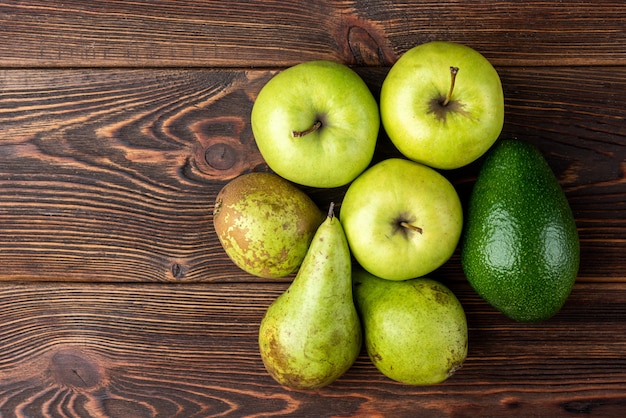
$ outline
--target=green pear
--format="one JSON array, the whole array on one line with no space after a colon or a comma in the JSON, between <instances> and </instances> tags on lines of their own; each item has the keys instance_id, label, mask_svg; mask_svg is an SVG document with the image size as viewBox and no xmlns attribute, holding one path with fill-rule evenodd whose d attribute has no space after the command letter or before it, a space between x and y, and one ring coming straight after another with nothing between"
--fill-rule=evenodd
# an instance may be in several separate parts
<instances>
[{"instance_id":1,"label":"green pear","mask_svg":"<svg viewBox=\"0 0 626 418\"><path fill-rule=\"evenodd\" d=\"M295 272L302 262L317 229L324 220L325 216L307 194L288 181L273 173L253 172L238 177L228 183L221 189L216 198L213 220L215 231L226 253L233 263L245 271L258 277L269 278L283 277Z\"/></svg>"},{"instance_id":2,"label":"green pear","mask_svg":"<svg viewBox=\"0 0 626 418\"><path fill-rule=\"evenodd\" d=\"M428 385L440 383L446 380L460 367L466 358L468 345L468 332L465 314L461 304L453 293L441 283L427 278L419 278L402 281L391 281L377 277L363 270L355 269L353 278L356 303L364 329L364 342L368 355L375 366L386 376L394 380L411 385Z\"/></svg>"},{"instance_id":3,"label":"green pear","mask_svg":"<svg viewBox=\"0 0 626 418\"><path fill-rule=\"evenodd\" d=\"M330 384L346 372L356 360L361 348L362 332L352 293L351 258L346 238L339 220L334 216L332 203L328 215L318 229L302 264L293 282L269 307L260 325L259 336L260 353L267 371L279 384L293 389L306 390L319 388Z\"/></svg>"}]
</instances>

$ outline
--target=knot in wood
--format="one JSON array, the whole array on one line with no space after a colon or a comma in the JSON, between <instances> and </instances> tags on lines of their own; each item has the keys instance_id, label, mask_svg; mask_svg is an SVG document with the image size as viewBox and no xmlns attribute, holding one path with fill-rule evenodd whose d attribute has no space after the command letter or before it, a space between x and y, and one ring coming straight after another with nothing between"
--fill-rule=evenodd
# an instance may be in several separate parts
<instances>
[{"instance_id":1,"label":"knot in wood","mask_svg":"<svg viewBox=\"0 0 626 418\"><path fill-rule=\"evenodd\" d=\"M355 63L359 65L380 65L385 64L385 58L381 48L376 40L366 29L359 26L353 26L348 29L348 44Z\"/></svg>"},{"instance_id":2,"label":"knot in wood","mask_svg":"<svg viewBox=\"0 0 626 418\"><path fill-rule=\"evenodd\" d=\"M222 142L211 145L205 150L205 161L213 168L219 170L227 170L234 166L237 160L237 153L235 149L228 144Z\"/></svg>"},{"instance_id":3,"label":"knot in wood","mask_svg":"<svg viewBox=\"0 0 626 418\"><path fill-rule=\"evenodd\" d=\"M50 360L50 371L56 382L63 386L86 389L100 385L101 377L98 366L77 351L70 352L59 352L53 355Z\"/></svg>"},{"instance_id":4,"label":"knot in wood","mask_svg":"<svg viewBox=\"0 0 626 418\"><path fill-rule=\"evenodd\" d=\"M173 277L178 280L183 278L185 274L184 273L184 268L179 263L175 262L171 264L171 266L170 270Z\"/></svg>"}]
</instances>

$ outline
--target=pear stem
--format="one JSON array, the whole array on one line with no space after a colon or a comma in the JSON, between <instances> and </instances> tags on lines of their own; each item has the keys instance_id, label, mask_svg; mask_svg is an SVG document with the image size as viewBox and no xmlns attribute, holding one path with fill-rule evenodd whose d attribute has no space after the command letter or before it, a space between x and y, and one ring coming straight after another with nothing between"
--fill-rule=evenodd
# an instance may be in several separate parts
<instances>
[{"instance_id":1,"label":"pear stem","mask_svg":"<svg viewBox=\"0 0 626 418\"><path fill-rule=\"evenodd\" d=\"M423 233L423 229L417 226L412 225L407 222L404 221L399 224L403 227L412 230L421 234Z\"/></svg>"},{"instance_id":2,"label":"pear stem","mask_svg":"<svg viewBox=\"0 0 626 418\"><path fill-rule=\"evenodd\" d=\"M333 202L331 202L329 208L327 216L332 219L334 216L334 209L335 203Z\"/></svg>"},{"instance_id":3,"label":"pear stem","mask_svg":"<svg viewBox=\"0 0 626 418\"><path fill-rule=\"evenodd\" d=\"M318 120L309 128L303 131L292 131L292 137L297 138L305 136L311 133L316 131L321 127L322 123Z\"/></svg>"},{"instance_id":4,"label":"pear stem","mask_svg":"<svg viewBox=\"0 0 626 418\"><path fill-rule=\"evenodd\" d=\"M450 69L451 77L451 81L450 88L446 97L442 104L444 107L448 105L451 99L455 84L456 76L460 68L451 66Z\"/></svg>"}]
</instances>

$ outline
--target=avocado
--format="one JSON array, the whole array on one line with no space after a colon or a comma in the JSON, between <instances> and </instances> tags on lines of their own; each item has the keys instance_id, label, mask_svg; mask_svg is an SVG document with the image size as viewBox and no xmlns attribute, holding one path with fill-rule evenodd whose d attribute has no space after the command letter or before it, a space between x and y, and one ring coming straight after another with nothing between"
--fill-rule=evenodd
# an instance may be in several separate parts
<instances>
[{"instance_id":1,"label":"avocado","mask_svg":"<svg viewBox=\"0 0 626 418\"><path fill-rule=\"evenodd\" d=\"M556 177L541 152L533 145L525 141L510 139L501 139L487 152L470 195L467 210L466 221L461 241L461 265L469 283L480 296L495 308L516 321L532 323L548 319L560 310L571 292L578 273L580 254L579 239L574 217L567 199Z\"/></svg>"}]
</instances>

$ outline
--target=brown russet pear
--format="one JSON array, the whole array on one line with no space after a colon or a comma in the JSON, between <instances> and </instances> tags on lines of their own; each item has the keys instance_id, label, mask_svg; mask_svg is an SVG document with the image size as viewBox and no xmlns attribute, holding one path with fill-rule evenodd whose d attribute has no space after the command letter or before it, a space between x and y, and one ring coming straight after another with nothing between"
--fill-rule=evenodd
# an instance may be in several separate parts
<instances>
[{"instance_id":1,"label":"brown russet pear","mask_svg":"<svg viewBox=\"0 0 626 418\"><path fill-rule=\"evenodd\" d=\"M318 229L302 264L293 282L269 307L260 325L259 336L260 355L268 372L281 385L294 389L307 390L319 388L330 384L346 372L355 361L360 351L362 340L362 332L352 293L351 258L346 238L339 220L334 216L332 203L327 218Z\"/></svg>"},{"instance_id":2,"label":"brown russet pear","mask_svg":"<svg viewBox=\"0 0 626 418\"><path fill-rule=\"evenodd\" d=\"M284 277L295 272L302 262L317 229L325 217L323 213L306 193L290 182L273 173L261 172L251 172L238 177L226 184L217 195L213 218L215 231L227 255L238 267L253 275L266 278Z\"/></svg>"}]
</instances>

